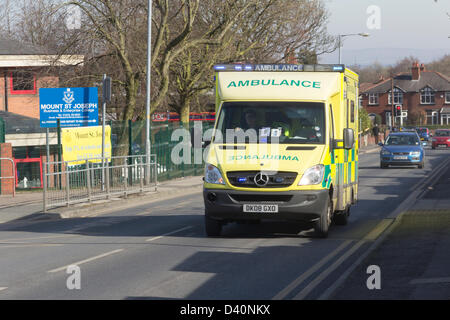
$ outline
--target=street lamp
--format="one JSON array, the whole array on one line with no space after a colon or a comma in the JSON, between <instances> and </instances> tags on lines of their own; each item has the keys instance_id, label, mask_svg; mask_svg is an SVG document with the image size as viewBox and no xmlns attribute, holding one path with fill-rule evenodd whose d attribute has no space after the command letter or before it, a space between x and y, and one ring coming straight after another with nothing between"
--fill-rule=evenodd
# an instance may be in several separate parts
<instances>
[{"instance_id":1,"label":"street lamp","mask_svg":"<svg viewBox=\"0 0 450 320\"><path fill-rule=\"evenodd\" d=\"M339 54L339 64L341 64L341 54L342 38L350 36L355 36L368 37L371 35L367 33L358 33L356 34L350 34L338 35Z\"/></svg>"},{"instance_id":2,"label":"street lamp","mask_svg":"<svg viewBox=\"0 0 450 320\"><path fill-rule=\"evenodd\" d=\"M150 156L151 152L150 143L150 125L151 127L150 118L150 112L151 94L150 89L151 91L151 84L150 86L151 80L151 26L152 20L151 22L152 12L152 0L148 0L148 36L147 43L148 41L147 54L147 81L146 86L147 84L146 101L146 140L145 144L146 162L146 176L145 174L146 182L147 187L150 182Z\"/></svg>"}]
</instances>

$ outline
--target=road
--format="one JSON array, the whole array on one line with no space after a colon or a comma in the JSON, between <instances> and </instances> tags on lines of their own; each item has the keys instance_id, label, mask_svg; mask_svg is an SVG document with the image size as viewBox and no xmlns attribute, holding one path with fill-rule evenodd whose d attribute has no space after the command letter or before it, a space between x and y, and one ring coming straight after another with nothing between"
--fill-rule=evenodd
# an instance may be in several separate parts
<instances>
[{"instance_id":1,"label":"road","mask_svg":"<svg viewBox=\"0 0 450 320\"><path fill-rule=\"evenodd\" d=\"M392 220L390 215L420 184L437 166L450 156L450 151L427 149L427 164L425 169L409 168L379 169L378 152L360 155L359 203L353 207L347 226L332 226L328 239L315 238L312 230L305 225L277 222L263 222L259 225L243 225L231 224L224 227L222 238L208 238L204 235L203 218L203 202L201 194L154 202L150 205L135 207L88 218L27 220L0 224L0 299L233 299L311 299L326 298L333 284L373 242ZM77 265L80 269L80 289L68 290L67 283L71 275L66 272L69 265Z\"/></svg>"}]
</instances>

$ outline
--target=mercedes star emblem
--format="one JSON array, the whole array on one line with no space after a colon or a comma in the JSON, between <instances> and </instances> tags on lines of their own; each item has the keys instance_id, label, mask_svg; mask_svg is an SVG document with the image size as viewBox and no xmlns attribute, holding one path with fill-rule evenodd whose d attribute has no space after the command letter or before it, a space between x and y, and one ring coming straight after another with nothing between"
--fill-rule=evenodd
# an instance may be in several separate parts
<instances>
[{"instance_id":1,"label":"mercedes star emblem","mask_svg":"<svg viewBox=\"0 0 450 320\"><path fill-rule=\"evenodd\" d=\"M267 185L269 181L269 176L265 174L261 173L257 173L259 174L255 175L254 180L255 184L260 187L263 187Z\"/></svg>"}]
</instances>

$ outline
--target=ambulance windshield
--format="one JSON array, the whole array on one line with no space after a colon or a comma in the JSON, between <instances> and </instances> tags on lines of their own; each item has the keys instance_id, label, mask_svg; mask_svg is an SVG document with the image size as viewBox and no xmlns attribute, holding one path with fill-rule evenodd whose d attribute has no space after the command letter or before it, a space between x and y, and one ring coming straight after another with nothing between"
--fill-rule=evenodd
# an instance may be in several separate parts
<instances>
[{"instance_id":1,"label":"ambulance windshield","mask_svg":"<svg viewBox=\"0 0 450 320\"><path fill-rule=\"evenodd\" d=\"M324 144L325 138L325 126L324 103L300 102L282 102L278 101L270 102L265 101L263 102L225 102L222 107L217 124L217 132L214 141L218 143L269 143L292 144Z\"/></svg>"}]
</instances>

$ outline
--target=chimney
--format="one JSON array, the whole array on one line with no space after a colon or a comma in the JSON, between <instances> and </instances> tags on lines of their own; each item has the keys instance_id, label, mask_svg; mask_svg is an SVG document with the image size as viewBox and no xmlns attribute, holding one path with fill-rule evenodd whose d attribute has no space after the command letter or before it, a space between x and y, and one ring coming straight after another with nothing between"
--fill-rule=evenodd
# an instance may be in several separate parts
<instances>
[{"instance_id":1,"label":"chimney","mask_svg":"<svg viewBox=\"0 0 450 320\"><path fill-rule=\"evenodd\" d=\"M420 70L418 61L414 61L412 67L412 80L419 80L420 76L420 74L421 68Z\"/></svg>"},{"instance_id":2,"label":"chimney","mask_svg":"<svg viewBox=\"0 0 450 320\"><path fill-rule=\"evenodd\" d=\"M287 64L298 64L298 62L295 56L295 54L294 50L287 48L285 52L285 60Z\"/></svg>"}]
</instances>

